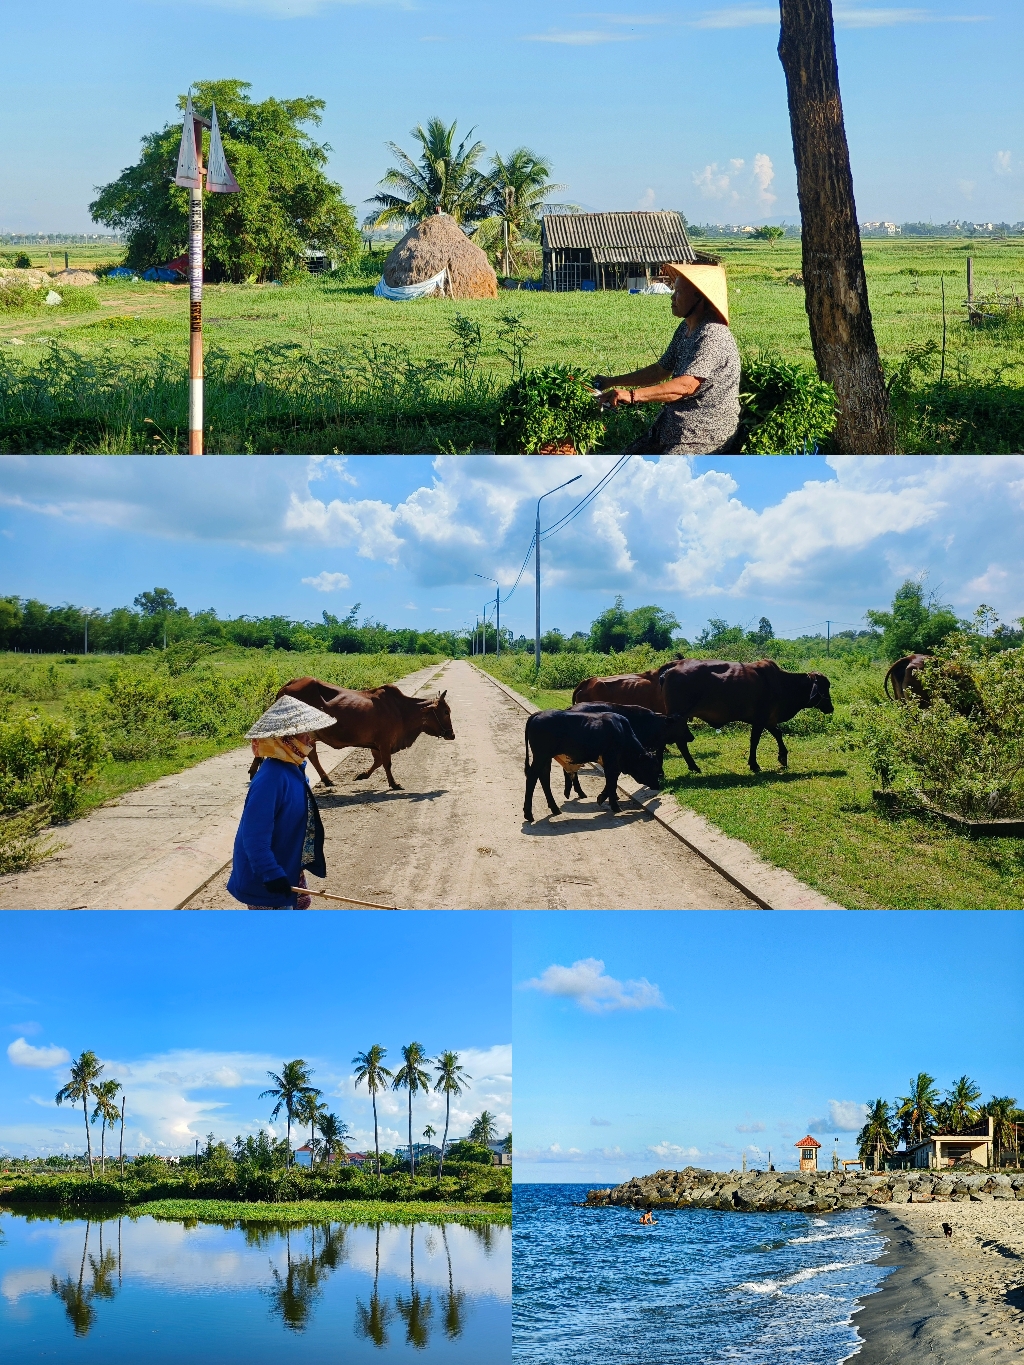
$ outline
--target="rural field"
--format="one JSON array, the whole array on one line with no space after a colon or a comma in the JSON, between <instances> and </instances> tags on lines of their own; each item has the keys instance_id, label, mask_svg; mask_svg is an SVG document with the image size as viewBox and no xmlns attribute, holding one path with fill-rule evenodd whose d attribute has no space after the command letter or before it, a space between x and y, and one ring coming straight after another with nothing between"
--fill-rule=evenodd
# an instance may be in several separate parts
<instances>
[{"instance_id":1,"label":"rural field","mask_svg":"<svg viewBox=\"0 0 1024 1365\"><path fill-rule=\"evenodd\" d=\"M585 373L622 371L657 359L674 330L666 297L620 293L504 291L497 300L386 302L371 294L384 256L366 254L343 275L312 276L292 285L209 285L205 291L208 445L210 452L467 452L495 448L497 398L511 377L509 315L517 317L527 367L566 361ZM91 288L66 291L62 305L0 312L0 451L109 452L183 450L186 421L187 293L182 285L106 280ZM966 257L974 258L976 296L986 298L1024 296L1024 238L863 240L875 329L896 407L902 450L935 452L1003 452L1024 450L1024 313L1016 309L976 330L967 324ZM729 273L733 330L745 355L769 349L791 363L813 365L802 287L789 281L800 269L800 241L784 238L773 246L730 238L695 244L720 256ZM603 449L621 449L641 427L642 418L622 412L606 430ZM942 370L942 281L946 288L947 340ZM44 250L33 255L33 265L50 266ZM54 268L63 268L63 252L54 253Z\"/></svg>"}]
</instances>

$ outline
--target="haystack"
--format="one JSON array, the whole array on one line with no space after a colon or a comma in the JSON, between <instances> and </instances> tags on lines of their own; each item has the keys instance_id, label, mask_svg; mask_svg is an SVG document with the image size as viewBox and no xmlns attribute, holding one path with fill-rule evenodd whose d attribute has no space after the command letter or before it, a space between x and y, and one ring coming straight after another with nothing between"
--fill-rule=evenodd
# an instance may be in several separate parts
<instances>
[{"instance_id":1,"label":"haystack","mask_svg":"<svg viewBox=\"0 0 1024 1365\"><path fill-rule=\"evenodd\" d=\"M457 299L498 297L497 279L485 253L468 238L451 216L444 214L432 214L413 227L395 246L387 257L383 269L383 281L391 288L413 285L431 279L445 269L447 274L443 289L436 292Z\"/></svg>"},{"instance_id":2,"label":"haystack","mask_svg":"<svg viewBox=\"0 0 1024 1365\"><path fill-rule=\"evenodd\" d=\"M70 286L83 287L98 283L98 277L94 272L76 268L70 268L56 273L50 277L52 283Z\"/></svg>"}]
</instances>

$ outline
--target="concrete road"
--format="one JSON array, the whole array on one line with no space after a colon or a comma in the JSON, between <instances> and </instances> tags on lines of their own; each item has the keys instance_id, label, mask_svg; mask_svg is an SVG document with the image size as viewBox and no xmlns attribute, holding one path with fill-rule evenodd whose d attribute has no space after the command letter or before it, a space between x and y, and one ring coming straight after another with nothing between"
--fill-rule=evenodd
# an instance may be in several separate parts
<instances>
[{"instance_id":1,"label":"concrete road","mask_svg":"<svg viewBox=\"0 0 1024 1365\"><path fill-rule=\"evenodd\" d=\"M597 774L581 776L588 800L565 803L565 813L551 818L539 787L535 801L536 824L528 826L522 821L525 712L465 661L454 661L419 685L419 696L447 687L456 739L452 743L421 735L410 749L394 756L393 771L404 790L389 792L382 770L363 783L354 776L368 765L366 751L349 752L333 772L334 787L316 789L326 832L327 880L310 880L320 890L406 909L615 909L753 908L752 902L648 814L624 801L619 817L595 803L604 780ZM226 869L184 906L191 909L239 908L224 889ZM552 789L560 800L560 770ZM316 908L332 908L314 898Z\"/></svg>"}]
</instances>

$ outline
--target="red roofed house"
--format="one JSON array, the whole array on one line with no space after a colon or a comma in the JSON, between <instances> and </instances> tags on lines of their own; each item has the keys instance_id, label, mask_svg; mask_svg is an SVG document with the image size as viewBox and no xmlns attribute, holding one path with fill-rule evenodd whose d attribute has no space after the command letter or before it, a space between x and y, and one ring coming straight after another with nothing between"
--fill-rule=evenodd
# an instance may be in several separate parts
<instances>
[{"instance_id":1,"label":"red roofed house","mask_svg":"<svg viewBox=\"0 0 1024 1365\"><path fill-rule=\"evenodd\" d=\"M822 1145L809 1135L794 1144L800 1150L800 1171L817 1171L817 1151Z\"/></svg>"}]
</instances>

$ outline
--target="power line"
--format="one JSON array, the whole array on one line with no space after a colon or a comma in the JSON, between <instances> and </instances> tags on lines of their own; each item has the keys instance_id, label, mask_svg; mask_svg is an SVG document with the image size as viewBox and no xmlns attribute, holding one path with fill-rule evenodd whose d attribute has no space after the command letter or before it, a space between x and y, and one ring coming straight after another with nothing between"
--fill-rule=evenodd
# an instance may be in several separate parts
<instances>
[{"instance_id":1,"label":"power line","mask_svg":"<svg viewBox=\"0 0 1024 1365\"><path fill-rule=\"evenodd\" d=\"M541 533L542 542L563 528L589 505L625 465L631 457L629 453L622 455L616 463L588 493L558 521Z\"/></svg>"}]
</instances>

